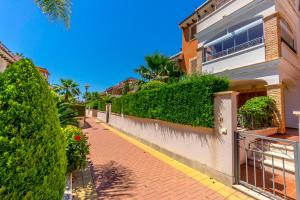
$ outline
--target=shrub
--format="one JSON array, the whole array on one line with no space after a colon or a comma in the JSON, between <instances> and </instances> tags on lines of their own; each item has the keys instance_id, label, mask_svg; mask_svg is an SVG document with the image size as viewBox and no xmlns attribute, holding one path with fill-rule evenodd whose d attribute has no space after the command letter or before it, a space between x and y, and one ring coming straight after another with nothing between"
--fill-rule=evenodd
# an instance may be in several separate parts
<instances>
[{"instance_id":1,"label":"shrub","mask_svg":"<svg viewBox=\"0 0 300 200\"><path fill-rule=\"evenodd\" d=\"M274 121L276 114L276 106L275 102L272 98L264 96L260 97L256 97L249 100L239 109L238 113L239 117L238 117L240 125L244 128L253 129L257 129L272 126L274 126Z\"/></svg>"},{"instance_id":2,"label":"shrub","mask_svg":"<svg viewBox=\"0 0 300 200\"><path fill-rule=\"evenodd\" d=\"M86 110L85 105L77 104L71 104L70 107L72 109L75 111L76 111L78 117L84 117L85 115L85 108Z\"/></svg>"},{"instance_id":3,"label":"shrub","mask_svg":"<svg viewBox=\"0 0 300 200\"><path fill-rule=\"evenodd\" d=\"M66 138L67 142L67 148L66 148L68 164L67 167L67 171L70 172L81 168L87 165L87 156L89 152L89 147L87 142L87 138L85 136L82 132L81 129L73 126L68 126L62 130Z\"/></svg>"},{"instance_id":4,"label":"shrub","mask_svg":"<svg viewBox=\"0 0 300 200\"><path fill-rule=\"evenodd\" d=\"M90 109L98 109L98 105L99 101L98 100L94 100L92 101L91 101L87 103L87 107Z\"/></svg>"},{"instance_id":5,"label":"shrub","mask_svg":"<svg viewBox=\"0 0 300 200\"><path fill-rule=\"evenodd\" d=\"M144 90L148 90L159 89L165 86L166 85L167 85L166 83L159 81L155 80L153 81L152 81L145 83L142 85L141 84L141 88L142 92Z\"/></svg>"},{"instance_id":6,"label":"shrub","mask_svg":"<svg viewBox=\"0 0 300 200\"><path fill-rule=\"evenodd\" d=\"M56 103L45 79L39 72L30 60L22 59L9 67L4 73L0 75L0 199L61 199L65 188L66 172L66 143L60 127Z\"/></svg>"},{"instance_id":7,"label":"shrub","mask_svg":"<svg viewBox=\"0 0 300 200\"><path fill-rule=\"evenodd\" d=\"M195 80L168 85L160 89L140 91L136 93L130 94L114 99L112 103L112 112L135 116L145 118L159 119L172 122L196 126L213 127L214 117L214 93L227 90L229 86L229 82L227 79L218 77L211 75L204 75Z\"/></svg>"},{"instance_id":8,"label":"shrub","mask_svg":"<svg viewBox=\"0 0 300 200\"><path fill-rule=\"evenodd\" d=\"M101 111L105 111L106 109L106 104L104 100L105 99L100 99L99 103L98 104L98 110Z\"/></svg>"}]
</instances>

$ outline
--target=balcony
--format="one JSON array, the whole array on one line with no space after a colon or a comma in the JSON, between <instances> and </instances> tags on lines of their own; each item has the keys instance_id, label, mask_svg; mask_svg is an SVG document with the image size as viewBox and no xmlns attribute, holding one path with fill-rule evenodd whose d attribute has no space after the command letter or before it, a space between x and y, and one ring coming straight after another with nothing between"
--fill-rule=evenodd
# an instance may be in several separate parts
<instances>
[{"instance_id":1,"label":"balcony","mask_svg":"<svg viewBox=\"0 0 300 200\"><path fill-rule=\"evenodd\" d=\"M258 37L260 38L257 38L239 45L233 47L222 51L211 55L205 56L203 62L208 62L225 56L241 51L258 45L264 43L264 38L262 37Z\"/></svg>"}]
</instances>

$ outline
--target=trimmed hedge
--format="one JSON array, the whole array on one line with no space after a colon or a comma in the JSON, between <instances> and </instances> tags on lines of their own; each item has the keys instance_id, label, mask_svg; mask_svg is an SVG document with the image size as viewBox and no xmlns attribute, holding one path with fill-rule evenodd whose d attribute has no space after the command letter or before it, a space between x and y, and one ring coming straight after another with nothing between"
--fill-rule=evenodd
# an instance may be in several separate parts
<instances>
[{"instance_id":1,"label":"trimmed hedge","mask_svg":"<svg viewBox=\"0 0 300 200\"><path fill-rule=\"evenodd\" d=\"M276 114L277 110L275 100L269 97L265 96L260 96L262 97L256 97L249 100L239 109L238 114L238 119L240 124L243 128L252 129L257 129L274 126L274 122L276 118Z\"/></svg>"},{"instance_id":2,"label":"trimmed hedge","mask_svg":"<svg viewBox=\"0 0 300 200\"><path fill-rule=\"evenodd\" d=\"M114 99L112 103L112 112L145 118L159 119L176 123L186 124L196 126L213 127L214 119L214 93L228 90L229 86L229 82L227 79L218 77L211 75L204 75L189 81L188 80L174 84L164 86L160 89L144 91L140 91L136 93L130 94Z\"/></svg>"},{"instance_id":3,"label":"trimmed hedge","mask_svg":"<svg viewBox=\"0 0 300 200\"><path fill-rule=\"evenodd\" d=\"M99 101L97 100L91 100L93 101L89 101L87 104L87 107L90 109L98 109L98 105Z\"/></svg>"},{"instance_id":4,"label":"trimmed hedge","mask_svg":"<svg viewBox=\"0 0 300 200\"><path fill-rule=\"evenodd\" d=\"M100 99L100 101L98 103L98 110L101 111L105 111L106 109L106 104L104 99Z\"/></svg>"},{"instance_id":5,"label":"trimmed hedge","mask_svg":"<svg viewBox=\"0 0 300 200\"><path fill-rule=\"evenodd\" d=\"M167 83L155 80L148 82L141 85L141 90L148 90L159 89L167 85L165 84Z\"/></svg>"},{"instance_id":6,"label":"trimmed hedge","mask_svg":"<svg viewBox=\"0 0 300 200\"><path fill-rule=\"evenodd\" d=\"M65 188L67 159L66 161L66 143L60 127L56 103L45 79L39 72L30 60L22 59L9 67L4 73L0 75L0 199L6 200L15 199L44 199L46 200L61 199Z\"/></svg>"},{"instance_id":7,"label":"trimmed hedge","mask_svg":"<svg viewBox=\"0 0 300 200\"><path fill-rule=\"evenodd\" d=\"M72 104L71 106L70 104L70 108L76 111L77 112L77 116L80 117L84 117L85 115L85 109L86 109L85 105L76 104Z\"/></svg>"}]
</instances>

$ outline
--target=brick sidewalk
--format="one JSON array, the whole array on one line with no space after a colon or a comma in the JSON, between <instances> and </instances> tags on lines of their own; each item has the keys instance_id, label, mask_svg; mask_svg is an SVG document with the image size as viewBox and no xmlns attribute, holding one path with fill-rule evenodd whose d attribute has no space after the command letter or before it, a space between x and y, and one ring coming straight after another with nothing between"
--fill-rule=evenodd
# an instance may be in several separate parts
<instances>
[{"instance_id":1,"label":"brick sidewalk","mask_svg":"<svg viewBox=\"0 0 300 200\"><path fill-rule=\"evenodd\" d=\"M83 131L88 135L90 145L91 143L90 164L98 197L98 199L151 199L157 200L166 199L228 199L248 199L248 197L208 178L204 182L210 183L205 185L185 174L181 171L163 161L156 158L147 152L114 133L105 126L92 119L87 119L88 127Z\"/></svg>"}]
</instances>

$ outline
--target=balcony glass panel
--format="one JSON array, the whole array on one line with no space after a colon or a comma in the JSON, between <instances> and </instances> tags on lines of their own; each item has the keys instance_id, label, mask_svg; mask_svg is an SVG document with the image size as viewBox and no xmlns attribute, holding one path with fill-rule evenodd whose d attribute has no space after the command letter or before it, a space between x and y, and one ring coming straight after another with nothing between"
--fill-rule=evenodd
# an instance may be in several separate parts
<instances>
[{"instance_id":1,"label":"balcony glass panel","mask_svg":"<svg viewBox=\"0 0 300 200\"><path fill-rule=\"evenodd\" d=\"M232 37L227 38L205 48L204 47L204 51L203 62L204 62L212 60L243 50L259 44L263 43L263 27L262 23L253 27L238 33L239 34L233 34L232 32Z\"/></svg>"}]
</instances>

